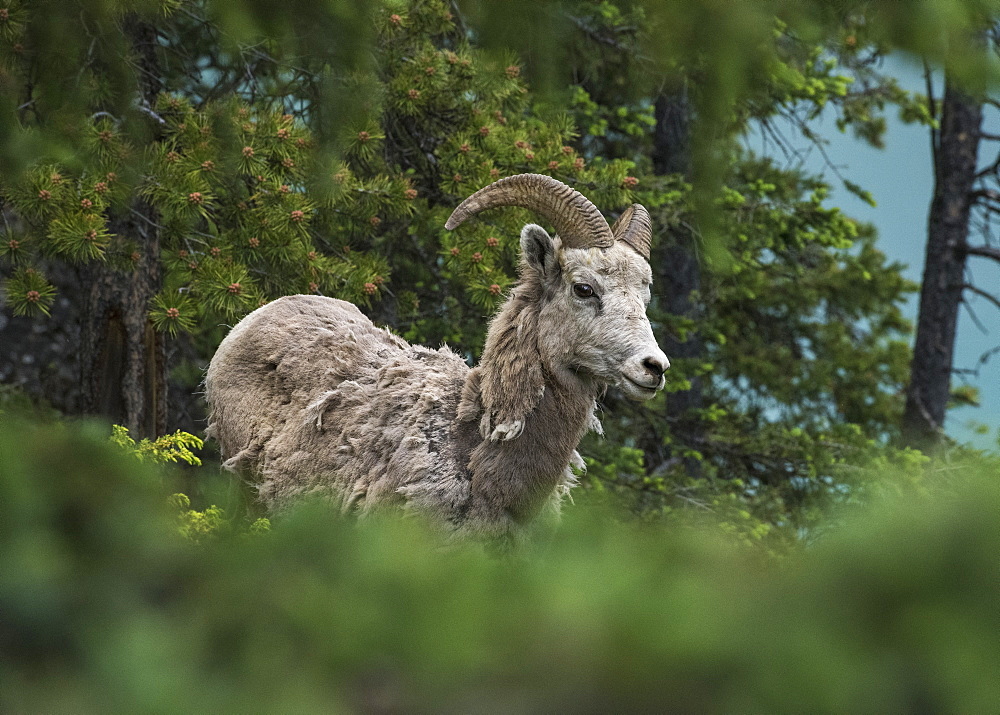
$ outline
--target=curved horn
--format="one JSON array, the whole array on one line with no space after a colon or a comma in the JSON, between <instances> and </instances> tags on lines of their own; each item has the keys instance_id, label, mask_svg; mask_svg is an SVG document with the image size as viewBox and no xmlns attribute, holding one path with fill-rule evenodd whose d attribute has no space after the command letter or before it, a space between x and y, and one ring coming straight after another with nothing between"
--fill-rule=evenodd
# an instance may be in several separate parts
<instances>
[{"instance_id":1,"label":"curved horn","mask_svg":"<svg viewBox=\"0 0 1000 715\"><path fill-rule=\"evenodd\" d=\"M623 241L648 261L650 256L650 248L652 236L651 219L647 210L641 204L632 204L617 219L611 229L615 239Z\"/></svg>"},{"instance_id":2,"label":"curved horn","mask_svg":"<svg viewBox=\"0 0 1000 715\"><path fill-rule=\"evenodd\" d=\"M477 191L462 202L451 215L445 225L451 231L475 213L497 206L516 206L530 209L551 222L565 246L574 248L609 247L614 243L615 238L607 222L594 204L576 190L549 176L537 174L520 174L499 180Z\"/></svg>"}]
</instances>

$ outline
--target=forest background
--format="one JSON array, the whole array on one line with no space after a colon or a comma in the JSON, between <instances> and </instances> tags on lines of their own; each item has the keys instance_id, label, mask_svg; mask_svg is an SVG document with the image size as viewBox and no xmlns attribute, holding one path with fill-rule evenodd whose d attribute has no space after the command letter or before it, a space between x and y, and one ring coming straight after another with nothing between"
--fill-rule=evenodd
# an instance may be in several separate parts
<instances>
[{"instance_id":1,"label":"forest background","mask_svg":"<svg viewBox=\"0 0 1000 715\"><path fill-rule=\"evenodd\" d=\"M524 669L505 661L503 648L460 665L444 652L463 640L490 651L478 613L460 610L445 641L429 607L455 570L412 534L412 562L402 564L389 546L399 524L357 534L306 520L244 543L268 526L207 468L161 477L119 459L94 431L120 424L114 443L148 460L189 461L205 419L199 384L206 364L227 328L263 302L288 293L313 292L348 299L413 343L447 343L474 361L482 348L486 320L515 278L518 228L536 216L504 209L451 233L442 224L459 200L498 177L528 171L547 173L581 190L611 218L635 200L648 207L654 219L652 324L672 364L665 394L637 408L610 391L601 405L606 438L586 441L582 501L610 505L615 519L570 527L544 563L556 567L551 601L540 564L511 576L491 562L469 561L455 593L478 594L491 615L504 610L494 579L514 578L535 626L577 622L556 649L569 665L563 685L533 683L540 692L581 703L671 697L728 709L803 696L811 654L779 651L803 673L787 692L769 681L745 646L772 648L733 601L746 585L758 610L803 579L829 584L846 553L854 576L871 585L890 564L905 564L881 585L899 599L921 599L955 554L925 548L943 538L959 552L993 498L963 491L996 473L996 455L954 443L944 431L947 409L976 402L976 391L952 381L958 313L967 298L1000 309L995 285L974 282L978 267L1000 261L992 220L999 205L997 139L981 125L997 82L995 6L990 2L810 3L475 2L289 3L195 0L51 3L40 0L0 0L0 243L4 320L0 330L3 489L9 549L0 634L17 645L2 665L17 682L12 705L98 703L101 692L125 707L187 682L168 702L265 697L275 704L388 700L513 697L485 674L531 683L529 663L550 660L537 629L512 629L526 639ZM859 143L881 147L890 118L925 127L934 159L923 281L918 286L883 255L874 230L831 204L829 180L805 173L794 157L825 151L821 115ZM355 607L351 579L408 594L413 634L396 633L376 606L348 648L336 634L352 627L341 609L284 624L264 635L244 634L195 592L243 583L309 554L317 559L313 598L274 590L238 600L234 614L313 603L319 594ZM847 708L866 699L988 702L990 687L938 667L942 633L975 630L978 600L960 618L942 604L915 656L927 678L896 676L913 662L890 663L874 645L868 681L843 663L810 695ZM631 689L623 672L586 684L580 657L604 658L626 644L682 665L660 690ZM250 687L262 666L255 652L315 644L316 632L331 636L300 677L265 696ZM887 550L858 549L846 514L881 503L887 493L916 496L922 522L877 518ZM861 645L832 624L825 640L804 634L826 622L807 588L790 605L788 643L809 641L826 660ZM926 92L906 91L885 68L890 50L927 64ZM175 494L171 517L199 552L164 537L148 489ZM218 663L218 677L179 667L155 677L153 663L188 639L192 663ZM642 597L679 606L681 620L637 638L630 624L658 620L642 610ZM989 544L977 542L950 585L985 582ZM765 589L757 559L807 559ZM145 548L165 556L123 585L114 564L147 557ZM871 203L870 189L828 162L837 189ZM582 588L574 559L610 576L611 591ZM417 665L432 652L440 669L463 672L455 690ZM698 667L723 653L741 666L725 675ZM177 619L196 613L205 633L180 632ZM960 643L985 667L991 658L973 637ZM801 549L830 539L825 558L802 557ZM915 327L901 309L922 288ZM749 136L764 137L777 151L755 156ZM910 637L911 622L898 622L886 641ZM701 559L737 576L721 584ZM52 415L100 417L104 428ZM66 685L49 691L52 673L71 674ZM634 519L664 529L635 535ZM707 532L675 529L707 518ZM674 578L642 580L667 565ZM601 612L582 630L575 618ZM362 571L338 572L344 558Z\"/></svg>"}]
</instances>

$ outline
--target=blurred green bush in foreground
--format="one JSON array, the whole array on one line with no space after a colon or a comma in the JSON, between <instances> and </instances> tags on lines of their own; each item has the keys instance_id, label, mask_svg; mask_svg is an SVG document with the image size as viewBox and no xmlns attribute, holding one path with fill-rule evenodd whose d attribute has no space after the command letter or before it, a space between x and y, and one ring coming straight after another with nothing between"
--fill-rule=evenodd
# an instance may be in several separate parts
<instances>
[{"instance_id":1,"label":"blurred green bush in foreground","mask_svg":"<svg viewBox=\"0 0 1000 715\"><path fill-rule=\"evenodd\" d=\"M6 414L0 418L0 707L5 712L710 712L990 712L1000 700L1000 492L990 466L949 466L947 488L915 490L849 516L809 547L775 558L738 542L710 524L644 525L619 523L603 510L576 505L555 537L519 559L495 560L472 548L443 550L410 519L355 525L334 519L328 511L307 509L274 525L270 532L192 541L180 534L169 474L108 444L106 425L31 425Z\"/></svg>"}]
</instances>

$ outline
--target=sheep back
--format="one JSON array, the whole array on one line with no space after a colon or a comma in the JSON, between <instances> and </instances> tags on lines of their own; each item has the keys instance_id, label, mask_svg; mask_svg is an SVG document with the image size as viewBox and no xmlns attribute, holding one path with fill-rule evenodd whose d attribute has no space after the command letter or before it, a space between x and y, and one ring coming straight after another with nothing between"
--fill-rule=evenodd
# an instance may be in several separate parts
<instances>
[{"instance_id":1,"label":"sheep back","mask_svg":"<svg viewBox=\"0 0 1000 715\"><path fill-rule=\"evenodd\" d=\"M313 494L335 500L343 510L355 508L365 511L379 505L396 503L416 507L453 522L469 496L469 479L460 436L453 434L458 401L470 369L460 357L446 348L436 350L412 345L376 326L351 303L325 297L300 295L281 298L256 310L235 326L220 346L206 374L206 393L210 409L208 434L218 439L226 468L240 471L256 484L260 499L272 511L280 511L300 496Z\"/></svg>"}]
</instances>

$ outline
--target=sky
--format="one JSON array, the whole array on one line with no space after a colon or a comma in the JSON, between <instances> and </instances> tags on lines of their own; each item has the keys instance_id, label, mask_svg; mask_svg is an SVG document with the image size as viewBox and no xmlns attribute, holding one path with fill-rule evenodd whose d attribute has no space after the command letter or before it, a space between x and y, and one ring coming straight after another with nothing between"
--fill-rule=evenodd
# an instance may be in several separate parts
<instances>
[{"instance_id":1,"label":"sky","mask_svg":"<svg viewBox=\"0 0 1000 715\"><path fill-rule=\"evenodd\" d=\"M832 115L823 118L820 130L829 143L825 148L826 158L817 150L809 152L802 166L807 172L823 175L833 188L829 202L854 218L871 223L877 228L879 247L889 260L905 264L904 276L919 283L922 275L927 231L927 218L933 187L933 171L928 128L915 125L905 125L890 111L884 149L875 149L837 130ZM997 449L1000 430L1000 353L984 364L979 364L980 356L1000 344L1000 310L981 297L968 295L967 299L980 325L973 319L965 305L960 312L954 367L958 369L977 369L979 374L954 376L953 385L967 383L979 389L980 406L950 410L945 425L947 433L956 439L986 449ZM986 258L970 258L968 269L969 281L994 294L1000 294L1000 266ZM898 78L905 89L924 92L923 66L895 56L886 63L886 70ZM844 177L871 192L876 202L873 208L845 190L830 164ZM775 148L756 136L746 140L751 150L780 158ZM984 143L980 148L980 165L988 164L998 150L997 144ZM985 130L1000 135L1000 115L994 110L986 115ZM915 323L920 294L914 294L903 311ZM975 424L988 426L988 434L977 434ZM970 244L979 241L979 237L970 237Z\"/></svg>"}]
</instances>

